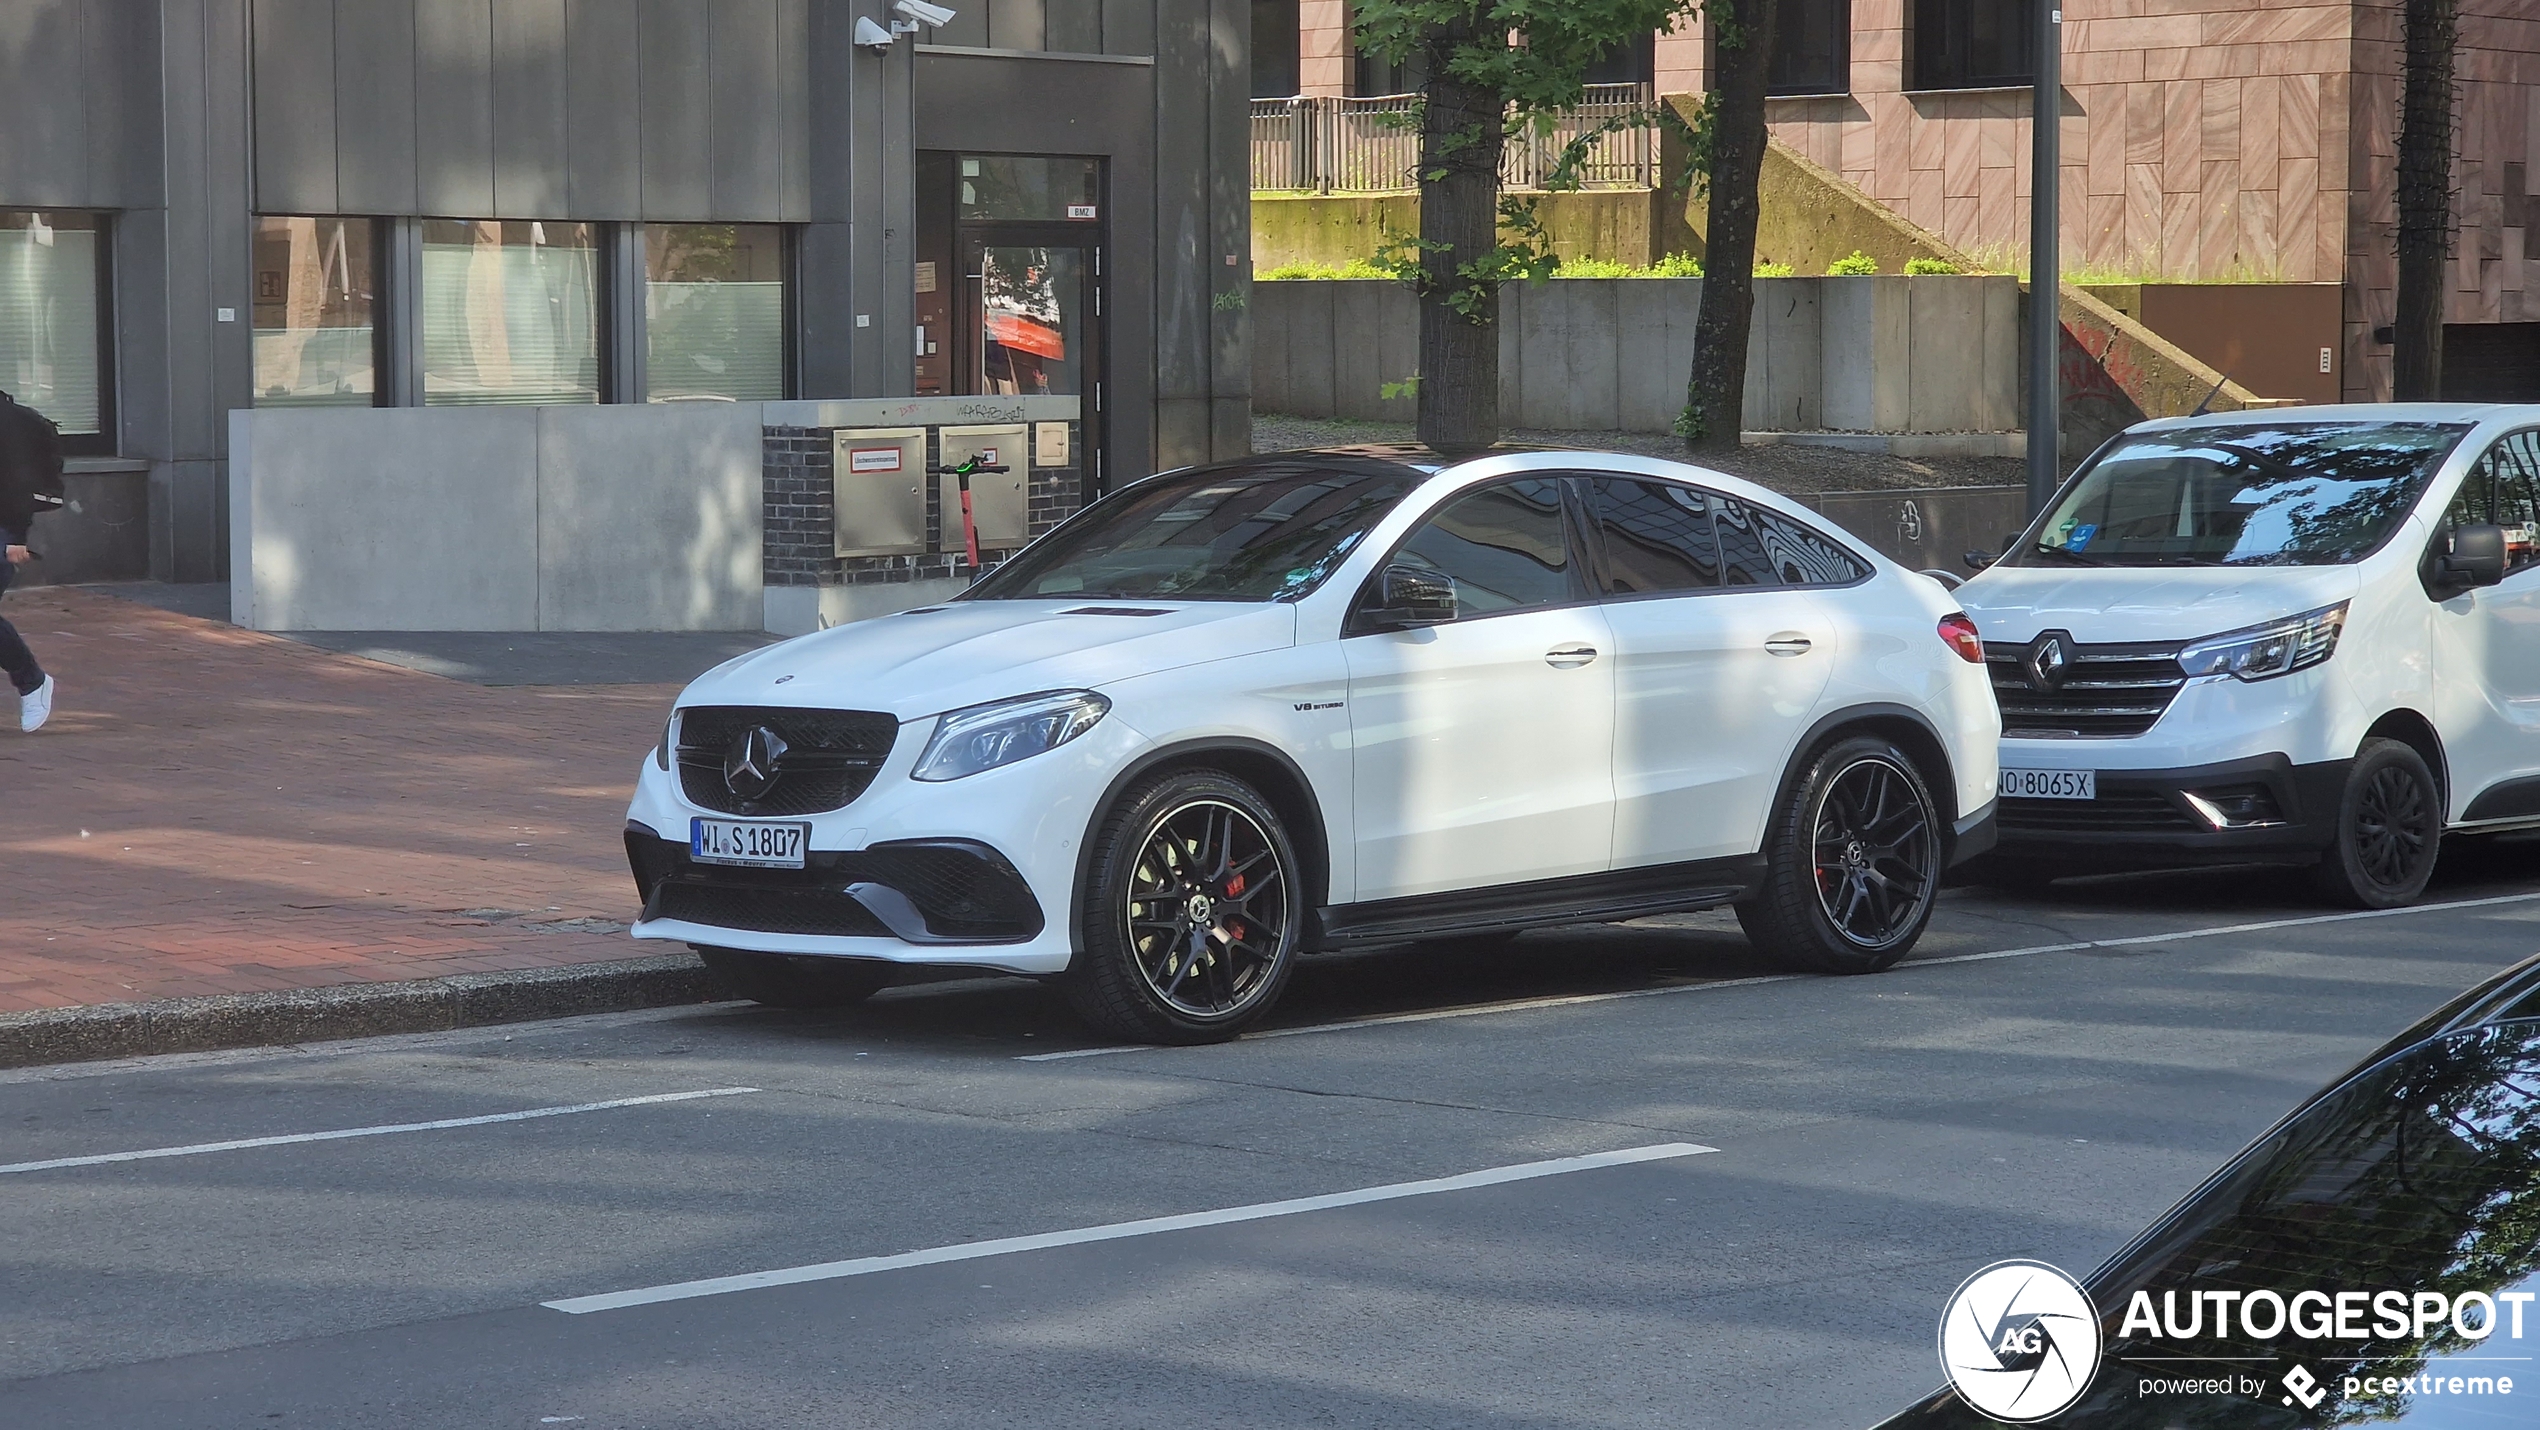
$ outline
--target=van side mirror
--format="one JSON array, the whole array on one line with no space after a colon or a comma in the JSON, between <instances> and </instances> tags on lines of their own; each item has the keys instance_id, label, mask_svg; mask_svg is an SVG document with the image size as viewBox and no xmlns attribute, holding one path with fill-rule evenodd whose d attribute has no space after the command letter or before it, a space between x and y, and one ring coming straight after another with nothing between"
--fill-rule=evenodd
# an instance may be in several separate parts
<instances>
[{"instance_id":1,"label":"van side mirror","mask_svg":"<svg viewBox=\"0 0 2540 1430\"><path fill-rule=\"evenodd\" d=\"M2448 543L2440 536L2421 576L2430 596L2438 600L2448 599L2472 589L2496 585L2505 578L2507 557L2507 538L2503 527L2483 523L2460 526L2449 531Z\"/></svg>"},{"instance_id":2,"label":"van side mirror","mask_svg":"<svg viewBox=\"0 0 2540 1430\"><path fill-rule=\"evenodd\" d=\"M1987 569L1999 559L1995 553L1971 549L1962 553L1962 562L1968 571L1979 573Z\"/></svg>"},{"instance_id":3,"label":"van side mirror","mask_svg":"<svg viewBox=\"0 0 2540 1430\"><path fill-rule=\"evenodd\" d=\"M1460 615L1460 601L1453 579L1441 572L1405 564L1391 564L1383 569L1378 579L1375 603L1364 612L1363 627L1376 630L1400 630L1454 622Z\"/></svg>"}]
</instances>

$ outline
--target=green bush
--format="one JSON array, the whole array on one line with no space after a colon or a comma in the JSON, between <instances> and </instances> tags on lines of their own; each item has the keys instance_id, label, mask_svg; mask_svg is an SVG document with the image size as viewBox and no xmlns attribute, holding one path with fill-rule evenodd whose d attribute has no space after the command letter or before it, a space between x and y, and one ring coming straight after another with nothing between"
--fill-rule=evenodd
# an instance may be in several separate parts
<instances>
[{"instance_id":1,"label":"green bush","mask_svg":"<svg viewBox=\"0 0 2540 1430\"><path fill-rule=\"evenodd\" d=\"M1857 248L1852 253L1829 264L1827 272L1831 276L1865 276L1877 274L1880 270L1878 262Z\"/></svg>"},{"instance_id":2,"label":"green bush","mask_svg":"<svg viewBox=\"0 0 2540 1430\"><path fill-rule=\"evenodd\" d=\"M1795 269L1789 263L1769 262L1759 262L1752 267L1752 276L1760 278L1767 277L1787 277L1794 276Z\"/></svg>"},{"instance_id":3,"label":"green bush","mask_svg":"<svg viewBox=\"0 0 2540 1430\"><path fill-rule=\"evenodd\" d=\"M1648 270L1648 276L1664 278L1698 278L1702 276L1702 266L1699 258L1687 253L1675 253L1664 256Z\"/></svg>"},{"instance_id":4,"label":"green bush","mask_svg":"<svg viewBox=\"0 0 2540 1430\"><path fill-rule=\"evenodd\" d=\"M1562 278L1624 278L1642 276L1643 270L1615 260L1591 258L1561 260L1554 276Z\"/></svg>"},{"instance_id":5,"label":"green bush","mask_svg":"<svg viewBox=\"0 0 2540 1430\"><path fill-rule=\"evenodd\" d=\"M1964 272L1961 268L1946 260L1924 257L1917 257L1907 261L1904 271L1908 275L1954 275Z\"/></svg>"},{"instance_id":6,"label":"green bush","mask_svg":"<svg viewBox=\"0 0 2540 1430\"><path fill-rule=\"evenodd\" d=\"M1257 281L1332 280L1349 279L1384 279L1392 276L1366 259L1354 259L1345 264L1337 266L1310 262L1285 263L1256 274Z\"/></svg>"}]
</instances>

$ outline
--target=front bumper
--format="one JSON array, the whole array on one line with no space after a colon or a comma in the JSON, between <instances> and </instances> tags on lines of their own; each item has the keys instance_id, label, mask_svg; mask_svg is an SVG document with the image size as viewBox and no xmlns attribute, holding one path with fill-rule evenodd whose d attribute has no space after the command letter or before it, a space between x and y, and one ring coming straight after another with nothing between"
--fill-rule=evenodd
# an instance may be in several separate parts
<instances>
[{"instance_id":1,"label":"front bumper","mask_svg":"<svg viewBox=\"0 0 2540 1430\"><path fill-rule=\"evenodd\" d=\"M699 930L695 940L724 945L741 936L892 939L918 949L1026 945L1044 931L1047 920L1031 890L1003 854L972 840L903 840L854 851L808 851L803 871L753 869L698 863L685 842L667 839L640 822L629 822L625 835L629 863L644 902L641 922L650 937L679 937L666 931L671 924Z\"/></svg>"},{"instance_id":2,"label":"front bumper","mask_svg":"<svg viewBox=\"0 0 2540 1430\"><path fill-rule=\"evenodd\" d=\"M2337 759L2298 765L2280 753L2188 767L2096 770L2097 797L2090 801L2001 798L1997 858L2092 870L2251 862L2308 862L2320 855L2331 839L2351 760Z\"/></svg>"}]
</instances>

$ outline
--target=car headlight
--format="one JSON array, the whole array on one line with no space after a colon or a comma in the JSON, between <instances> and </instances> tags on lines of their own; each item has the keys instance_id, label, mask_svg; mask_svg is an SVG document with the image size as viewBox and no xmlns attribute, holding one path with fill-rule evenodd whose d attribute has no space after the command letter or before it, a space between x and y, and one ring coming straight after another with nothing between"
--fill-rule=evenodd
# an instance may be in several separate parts
<instances>
[{"instance_id":1,"label":"car headlight","mask_svg":"<svg viewBox=\"0 0 2540 1430\"><path fill-rule=\"evenodd\" d=\"M2319 664L2331 657L2340 637L2350 602L2341 602L2278 621L2208 637L2186 646L2178 661L2188 676L2227 675L2246 681L2268 679Z\"/></svg>"},{"instance_id":2,"label":"car headlight","mask_svg":"<svg viewBox=\"0 0 2540 1430\"><path fill-rule=\"evenodd\" d=\"M1060 691L1022 697L945 713L912 773L914 779L936 782L954 780L1053 750L1091 729L1111 708L1108 698L1090 691Z\"/></svg>"}]
</instances>

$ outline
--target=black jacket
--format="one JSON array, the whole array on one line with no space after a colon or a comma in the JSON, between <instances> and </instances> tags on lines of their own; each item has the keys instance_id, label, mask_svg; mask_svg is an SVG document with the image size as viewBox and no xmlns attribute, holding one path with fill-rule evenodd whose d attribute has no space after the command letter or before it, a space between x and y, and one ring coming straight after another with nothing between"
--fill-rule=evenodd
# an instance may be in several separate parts
<instances>
[{"instance_id":1,"label":"black jacket","mask_svg":"<svg viewBox=\"0 0 2540 1430\"><path fill-rule=\"evenodd\" d=\"M6 392L0 392L0 532L12 544L23 543L35 516L62 508L64 495L62 454L56 425L38 413L15 402Z\"/></svg>"}]
</instances>

